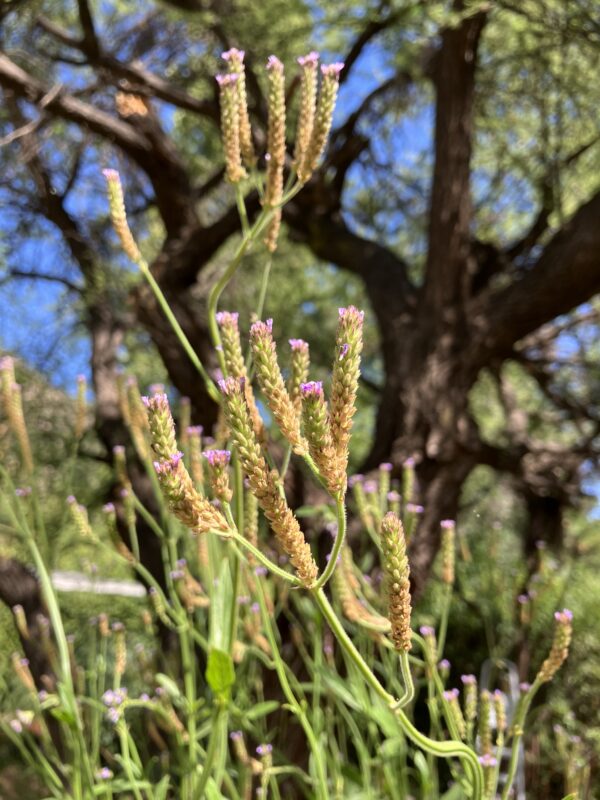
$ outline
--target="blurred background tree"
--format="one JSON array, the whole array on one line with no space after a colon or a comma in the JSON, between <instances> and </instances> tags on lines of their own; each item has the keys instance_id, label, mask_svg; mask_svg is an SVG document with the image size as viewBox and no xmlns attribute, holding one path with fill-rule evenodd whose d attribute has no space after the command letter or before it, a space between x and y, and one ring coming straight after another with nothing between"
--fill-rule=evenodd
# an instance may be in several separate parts
<instances>
[{"instance_id":1,"label":"blurred background tree","mask_svg":"<svg viewBox=\"0 0 600 800\"><path fill-rule=\"evenodd\" d=\"M326 60L345 60L340 104L326 161L307 187L284 211L285 234L272 266L266 311L276 319L278 337L301 333L312 342L316 370L324 370L330 306L349 301L366 306L370 325L356 466L366 470L391 459L397 472L406 457L415 456L424 515L411 554L416 591L423 590L437 549L439 519L457 516L463 482L480 466L504 477L523 508L520 537L532 571L537 567L537 540L562 547L564 510L582 502L582 488L596 482L599 418L595 349L600 281L598 82L589 79L598 67L600 32L593 0L540 0L450 3L386 0L378 3L227 0L154 3L16 0L2 5L0 84L4 102L0 112L4 341L58 381L89 363L94 392L97 433L107 452L125 439L116 389L117 371L124 366L144 383L163 373L177 393L191 397L193 421L211 428L217 412L153 299L120 254L108 223L101 167L116 166L124 176L132 225L180 322L205 364L215 367L206 330L205 293L239 235L237 210L222 170L214 73L220 69L219 52L233 45L247 49L251 112L259 145L264 137L263 61L275 51L294 75L294 58L317 45ZM227 301L248 321L261 279L266 254L256 252L231 288ZM256 212L259 200L249 191L248 206Z\"/></svg>"}]
</instances>

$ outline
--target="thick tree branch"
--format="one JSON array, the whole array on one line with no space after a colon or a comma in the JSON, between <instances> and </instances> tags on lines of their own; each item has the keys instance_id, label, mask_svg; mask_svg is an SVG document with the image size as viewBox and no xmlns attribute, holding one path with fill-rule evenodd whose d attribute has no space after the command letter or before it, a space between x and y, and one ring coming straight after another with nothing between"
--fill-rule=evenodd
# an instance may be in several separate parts
<instances>
[{"instance_id":1,"label":"thick tree branch","mask_svg":"<svg viewBox=\"0 0 600 800\"><path fill-rule=\"evenodd\" d=\"M128 85L120 87L150 97L154 97L172 105L216 121L219 119L218 104L212 100L199 100L177 86L144 68L140 62L125 63L102 49L97 39L95 47L90 45L89 39L75 37L41 14L37 21L42 29L62 43L83 53L86 57L84 64L99 67L116 79L126 81Z\"/></svg>"},{"instance_id":2,"label":"thick tree branch","mask_svg":"<svg viewBox=\"0 0 600 800\"><path fill-rule=\"evenodd\" d=\"M569 222L554 235L533 267L525 271L507 287L490 293L473 307L472 316L476 326L480 327L486 347L505 352L516 342L557 317L570 311L593 297L600 289L600 191L594 197L578 209Z\"/></svg>"},{"instance_id":3,"label":"thick tree branch","mask_svg":"<svg viewBox=\"0 0 600 800\"><path fill-rule=\"evenodd\" d=\"M472 207L470 193L470 167L473 127L473 107L478 44L486 19L485 11L467 17L457 26L443 31L434 69L436 92L435 159L429 214L429 245L424 286L424 315L429 316L433 313L441 319L443 309L452 306L460 309L468 291L469 277L475 270L470 244L471 236ZM454 10L463 11L461 0L455 0Z\"/></svg>"}]
</instances>

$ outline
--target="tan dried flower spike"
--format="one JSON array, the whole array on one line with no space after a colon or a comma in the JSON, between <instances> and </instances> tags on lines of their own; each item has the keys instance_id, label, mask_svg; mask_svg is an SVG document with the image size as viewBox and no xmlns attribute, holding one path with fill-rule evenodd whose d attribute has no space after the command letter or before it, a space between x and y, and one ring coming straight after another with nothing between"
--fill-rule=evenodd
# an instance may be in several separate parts
<instances>
[{"instance_id":1,"label":"tan dried flower spike","mask_svg":"<svg viewBox=\"0 0 600 800\"><path fill-rule=\"evenodd\" d=\"M362 333L364 313L353 306L346 308L340 308L336 340L336 352L332 374L331 401L331 431L338 462L338 470L345 475L348 462L350 434L353 417L355 413L360 366L360 359L363 343Z\"/></svg>"},{"instance_id":2,"label":"tan dried flower spike","mask_svg":"<svg viewBox=\"0 0 600 800\"><path fill-rule=\"evenodd\" d=\"M321 381L311 381L300 385L302 401L302 417L304 433L308 443L309 452L326 484L329 491L334 497L345 490L346 478L345 473L340 473L339 464L331 433L329 414Z\"/></svg>"},{"instance_id":3,"label":"tan dried flower spike","mask_svg":"<svg viewBox=\"0 0 600 800\"><path fill-rule=\"evenodd\" d=\"M310 587L316 581L318 570L309 546L297 520L279 489L280 478L276 470L270 471L264 458L253 427L244 391L243 382L232 378L219 381L219 387L223 395L225 414L231 431L234 444L247 477L250 487L277 537L295 569L299 578L305 586Z\"/></svg>"},{"instance_id":4,"label":"tan dried flower spike","mask_svg":"<svg viewBox=\"0 0 600 800\"><path fill-rule=\"evenodd\" d=\"M306 441L300 432L299 418L295 407L287 391L278 363L275 342L272 335L272 319L265 322L259 321L252 324L250 331L250 340L253 353L257 377L262 391L281 431L292 446L295 453L302 455L308 452Z\"/></svg>"},{"instance_id":5,"label":"tan dried flower spike","mask_svg":"<svg viewBox=\"0 0 600 800\"><path fill-rule=\"evenodd\" d=\"M223 515L207 500L198 493L190 476L182 461L182 453L178 452L173 419L166 394L157 394L149 398L145 397L143 401L147 409L152 446L159 459L153 463L161 488L171 510L182 523L195 533L202 533L212 530L228 531L228 525Z\"/></svg>"},{"instance_id":6,"label":"tan dried flower spike","mask_svg":"<svg viewBox=\"0 0 600 800\"><path fill-rule=\"evenodd\" d=\"M241 162L239 106L239 98L237 84L239 77L238 73L229 73L215 76L220 89L221 129L225 157L226 173L227 179L232 183L236 183L246 177L246 172Z\"/></svg>"},{"instance_id":7,"label":"tan dried flower spike","mask_svg":"<svg viewBox=\"0 0 600 800\"><path fill-rule=\"evenodd\" d=\"M314 124L306 155L298 172L298 178L303 183L307 182L318 165L319 161L324 150L331 127L333 118L333 114L339 86L339 76L345 64L337 63L321 66L322 81Z\"/></svg>"},{"instance_id":8,"label":"tan dried flower spike","mask_svg":"<svg viewBox=\"0 0 600 800\"><path fill-rule=\"evenodd\" d=\"M269 79L268 104L268 124L266 165L266 182L264 204L268 207L274 208L281 203L283 192L283 173L286 153L285 138L286 117L284 67L281 61L272 54L267 61L267 67ZM264 241L269 251L274 252L276 248L281 222L281 208L277 208L268 226Z\"/></svg>"},{"instance_id":9,"label":"tan dried flower spike","mask_svg":"<svg viewBox=\"0 0 600 800\"><path fill-rule=\"evenodd\" d=\"M555 612L555 628L554 637L550 653L542 665L540 669L537 677L539 681L544 682L550 681L563 664L567 657L572 634L572 620L573 616L571 611L567 609L562 609L564 610Z\"/></svg>"},{"instance_id":10,"label":"tan dried flower spike","mask_svg":"<svg viewBox=\"0 0 600 800\"><path fill-rule=\"evenodd\" d=\"M239 135L241 155L246 167L253 168L256 163L256 158L252 139L251 124L249 119L244 60L245 52L236 48L232 48L222 53L221 58L227 62L230 73L237 74L238 78L236 83L238 98Z\"/></svg>"},{"instance_id":11,"label":"tan dried flower spike","mask_svg":"<svg viewBox=\"0 0 600 800\"><path fill-rule=\"evenodd\" d=\"M107 182L109 204L111 217L113 226L121 242L123 250L132 261L139 264L142 260L142 256L132 235L127 220L123 192L119 174L115 169L104 169L103 174Z\"/></svg>"},{"instance_id":12,"label":"tan dried flower spike","mask_svg":"<svg viewBox=\"0 0 600 800\"><path fill-rule=\"evenodd\" d=\"M305 172L305 162L315 120L317 91L319 54L315 51L297 59L301 69L300 78L300 106L298 118L294 158L295 167L298 174Z\"/></svg>"}]
</instances>

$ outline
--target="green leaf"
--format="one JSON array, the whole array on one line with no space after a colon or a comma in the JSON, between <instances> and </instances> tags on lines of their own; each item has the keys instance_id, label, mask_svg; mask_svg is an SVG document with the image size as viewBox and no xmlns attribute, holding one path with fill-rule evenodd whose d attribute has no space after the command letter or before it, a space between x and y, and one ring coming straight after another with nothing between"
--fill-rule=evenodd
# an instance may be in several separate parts
<instances>
[{"instance_id":1,"label":"green leaf","mask_svg":"<svg viewBox=\"0 0 600 800\"><path fill-rule=\"evenodd\" d=\"M207 668L205 673L208 684L214 693L220 696L226 695L235 681L235 673L233 661L230 655L226 652L212 647L209 651Z\"/></svg>"},{"instance_id":2,"label":"green leaf","mask_svg":"<svg viewBox=\"0 0 600 800\"><path fill-rule=\"evenodd\" d=\"M171 698L181 698L181 693L179 688L175 681L166 675L162 673L156 673L156 679L157 683L166 691Z\"/></svg>"},{"instance_id":3,"label":"green leaf","mask_svg":"<svg viewBox=\"0 0 600 800\"><path fill-rule=\"evenodd\" d=\"M209 623L210 623L209 638L210 645L216 649L227 652L230 648L230 626L233 597L233 589L229 563L226 559L223 559L219 572L218 579L212 588Z\"/></svg>"},{"instance_id":4,"label":"green leaf","mask_svg":"<svg viewBox=\"0 0 600 800\"><path fill-rule=\"evenodd\" d=\"M254 720L259 719L277 710L280 704L276 701L266 701L256 705L249 711L244 714L245 718L249 720Z\"/></svg>"}]
</instances>

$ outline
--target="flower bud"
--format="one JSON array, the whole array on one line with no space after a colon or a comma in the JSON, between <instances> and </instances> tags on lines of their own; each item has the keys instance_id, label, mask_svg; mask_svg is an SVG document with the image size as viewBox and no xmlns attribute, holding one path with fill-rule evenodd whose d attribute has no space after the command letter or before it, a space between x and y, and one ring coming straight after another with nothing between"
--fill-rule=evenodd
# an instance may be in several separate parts
<instances>
[{"instance_id":1,"label":"flower bud","mask_svg":"<svg viewBox=\"0 0 600 800\"><path fill-rule=\"evenodd\" d=\"M121 243L123 250L130 260L137 264L143 263L143 258L129 228L126 213L123 191L120 178L118 171L111 169L104 169L103 174L107 182L108 195L111 218L114 229Z\"/></svg>"},{"instance_id":2,"label":"flower bud","mask_svg":"<svg viewBox=\"0 0 600 800\"><path fill-rule=\"evenodd\" d=\"M239 79L239 73L231 73L223 75L217 75L216 79L219 86L221 117L221 130L225 161L227 179L232 183L237 183L246 177L246 172L241 162L240 134L239 95L237 83Z\"/></svg>"},{"instance_id":3,"label":"flower bud","mask_svg":"<svg viewBox=\"0 0 600 800\"><path fill-rule=\"evenodd\" d=\"M442 520L441 525L441 544L442 566L442 581L448 585L453 585L455 580L455 524L453 520Z\"/></svg>"},{"instance_id":4,"label":"flower bud","mask_svg":"<svg viewBox=\"0 0 600 800\"><path fill-rule=\"evenodd\" d=\"M218 382L223 396L223 407L237 453L247 476L250 487L277 537L295 569L299 578L305 586L311 586L316 580L318 570L309 546L304 537L297 520L279 489L280 479L276 470L270 471L264 458L254 430L242 382L233 378L228 378Z\"/></svg>"},{"instance_id":5,"label":"flower bud","mask_svg":"<svg viewBox=\"0 0 600 800\"><path fill-rule=\"evenodd\" d=\"M444 699L448 702L453 721L461 739L464 739L466 735L466 723L458 700L459 694L459 690L455 688L443 692Z\"/></svg>"},{"instance_id":6,"label":"flower bud","mask_svg":"<svg viewBox=\"0 0 600 800\"><path fill-rule=\"evenodd\" d=\"M463 684L464 700L465 716L468 722L472 723L476 719L477 713L477 680L475 676L471 674L461 675L461 680Z\"/></svg>"},{"instance_id":7,"label":"flower bud","mask_svg":"<svg viewBox=\"0 0 600 800\"><path fill-rule=\"evenodd\" d=\"M301 69L300 80L300 107L298 117L294 158L294 163L297 174L305 174L307 168L305 163L314 126L316 109L319 55L314 51L305 56L297 59Z\"/></svg>"},{"instance_id":8,"label":"flower bud","mask_svg":"<svg viewBox=\"0 0 600 800\"><path fill-rule=\"evenodd\" d=\"M339 309L339 318L336 339L336 355L333 366L331 396L331 432L339 463L338 469L345 474L348 462L350 433L354 414L356 410L355 404L358 385L361 352L363 343L362 334L364 312L359 311L353 306Z\"/></svg>"},{"instance_id":9,"label":"flower bud","mask_svg":"<svg viewBox=\"0 0 600 800\"><path fill-rule=\"evenodd\" d=\"M87 407L86 404L86 393L87 387L85 375L79 375L77 379L77 394L75 416L75 422L74 431L76 439L80 439L85 431Z\"/></svg>"},{"instance_id":10,"label":"flower bud","mask_svg":"<svg viewBox=\"0 0 600 800\"><path fill-rule=\"evenodd\" d=\"M555 612L555 628L553 641L549 655L543 663L536 678L544 683L550 681L563 664L567 657L572 634L572 612L566 609L562 611Z\"/></svg>"},{"instance_id":11,"label":"flower bud","mask_svg":"<svg viewBox=\"0 0 600 800\"><path fill-rule=\"evenodd\" d=\"M246 167L253 168L256 163L256 158L253 145L251 127L248 110L245 69L244 60L245 52L232 47L229 51L223 52L221 57L226 61L230 72L238 75L236 83L238 99L239 140L242 158Z\"/></svg>"},{"instance_id":12,"label":"flower bud","mask_svg":"<svg viewBox=\"0 0 600 800\"><path fill-rule=\"evenodd\" d=\"M491 726L491 706L492 696L488 690L482 690L480 694L478 729L480 750L483 755L487 754L491 755L492 749Z\"/></svg>"},{"instance_id":13,"label":"flower bud","mask_svg":"<svg viewBox=\"0 0 600 800\"><path fill-rule=\"evenodd\" d=\"M385 572L388 598L388 616L392 627L391 634L396 649L408 652L411 648L411 606L409 572L409 567L402 523L396 515L390 512L383 518L381 527L382 565Z\"/></svg>"},{"instance_id":14,"label":"flower bud","mask_svg":"<svg viewBox=\"0 0 600 800\"><path fill-rule=\"evenodd\" d=\"M299 419L294 405L286 389L277 359L276 347L272 334L272 319L266 322L258 321L251 326L250 339L258 381L276 421L285 438L289 441L296 453L302 455L307 452L307 444L300 432Z\"/></svg>"},{"instance_id":15,"label":"flower bud","mask_svg":"<svg viewBox=\"0 0 600 800\"><path fill-rule=\"evenodd\" d=\"M308 377L310 363L308 343L300 339L290 339L289 342L291 349L291 373L288 385L288 392L297 412L301 412L302 404L300 386L307 381Z\"/></svg>"},{"instance_id":16,"label":"flower bud","mask_svg":"<svg viewBox=\"0 0 600 800\"><path fill-rule=\"evenodd\" d=\"M298 172L299 180L303 183L307 182L316 168L324 151L331 127L339 83L339 75L344 66L341 62L333 64L321 66L322 80L316 112L315 120L305 158Z\"/></svg>"},{"instance_id":17,"label":"flower bud","mask_svg":"<svg viewBox=\"0 0 600 800\"><path fill-rule=\"evenodd\" d=\"M339 461L335 450L331 432L329 414L326 403L321 382L312 381L301 384L300 388L302 401L302 416L304 433L308 444L309 452L326 483L330 493L335 496L344 491L346 482L345 473L339 474Z\"/></svg>"},{"instance_id":18,"label":"flower bud","mask_svg":"<svg viewBox=\"0 0 600 800\"><path fill-rule=\"evenodd\" d=\"M208 463L209 479L213 496L224 502L230 503L232 496L232 492L229 485L229 477L228 470L231 454L229 450L208 450L203 453Z\"/></svg>"}]
</instances>

